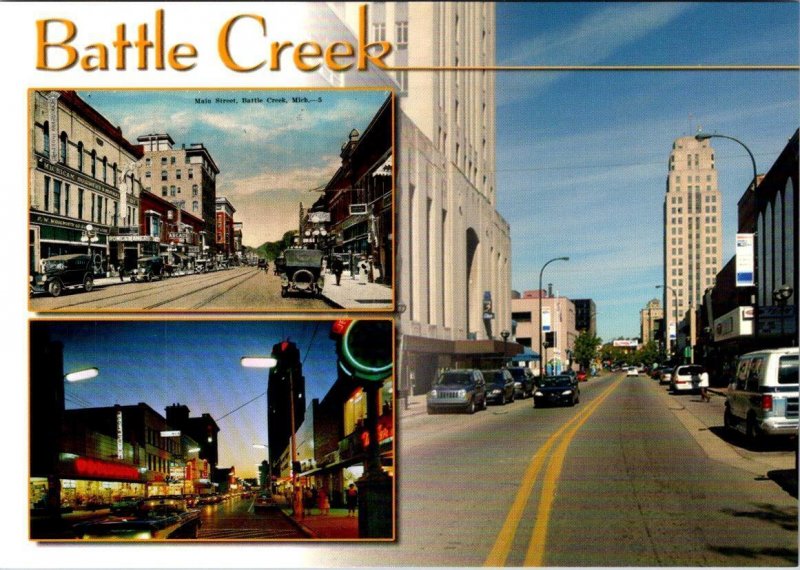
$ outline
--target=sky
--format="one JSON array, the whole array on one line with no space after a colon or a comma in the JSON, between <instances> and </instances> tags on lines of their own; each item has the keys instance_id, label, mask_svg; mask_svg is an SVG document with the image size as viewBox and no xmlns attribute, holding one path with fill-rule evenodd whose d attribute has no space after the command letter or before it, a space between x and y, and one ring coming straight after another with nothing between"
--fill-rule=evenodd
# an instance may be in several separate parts
<instances>
[{"instance_id":1,"label":"sky","mask_svg":"<svg viewBox=\"0 0 800 570\"><path fill-rule=\"evenodd\" d=\"M569 256L571 261L549 264L542 280L563 296L596 300L598 335L605 340L639 336L639 312L650 299L663 297L654 285L662 283L662 212L669 154L674 139L703 132L729 135L743 141L754 154L759 173L766 173L799 125L798 71L596 71L562 72L518 71L498 72L496 79L497 117L497 209L511 225L513 290L537 289L541 267L552 257ZM497 3L497 65L556 66L798 65L798 3L587 3ZM744 148L729 140L712 139L723 202L723 265L733 256L737 217L737 202L752 179L752 165Z\"/></svg>"},{"instance_id":2,"label":"sky","mask_svg":"<svg viewBox=\"0 0 800 570\"><path fill-rule=\"evenodd\" d=\"M178 149L182 144L203 143L220 170L216 186L217 197L226 196L236 210L234 220L243 223L243 243L255 248L267 241L278 241L286 231L297 228L300 202L307 208L321 196L320 187L328 182L341 164L340 149L353 128L363 132L389 94L386 90L363 90L329 91L241 89L219 91L209 90L173 90L165 90L80 90L78 94L113 124L121 127L123 136L135 144L138 136L153 133L169 133ZM160 196L160 181L154 168L152 190ZM216 103L217 98L236 99L237 103ZM244 103L243 98L254 99L260 97L264 103ZM291 103L291 97L307 98L309 102ZM211 99L211 104L197 104L196 98ZM286 99L288 103L270 103L268 99Z\"/></svg>"},{"instance_id":3,"label":"sky","mask_svg":"<svg viewBox=\"0 0 800 570\"><path fill-rule=\"evenodd\" d=\"M241 356L267 356L275 343L289 339L300 349L306 386L306 402L323 398L337 378L335 343L329 337L332 321L312 321L47 321L37 325L49 328L51 339L64 343L64 374L96 366L100 374L92 380L65 384L65 408L69 409L145 403L164 417L166 407L176 403L187 405L193 418L208 412L219 426L219 467L235 466L238 476L256 477L256 465L266 457L266 450L253 448L252 444L266 444L268 440L266 394L268 370L241 367Z\"/></svg>"}]
</instances>

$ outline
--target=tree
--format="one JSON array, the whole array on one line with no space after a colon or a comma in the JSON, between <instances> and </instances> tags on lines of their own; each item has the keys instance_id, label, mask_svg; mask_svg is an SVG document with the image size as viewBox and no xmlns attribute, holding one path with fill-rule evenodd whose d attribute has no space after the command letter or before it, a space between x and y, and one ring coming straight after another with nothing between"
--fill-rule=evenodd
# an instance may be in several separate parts
<instances>
[{"instance_id":1,"label":"tree","mask_svg":"<svg viewBox=\"0 0 800 570\"><path fill-rule=\"evenodd\" d=\"M601 343L601 339L593 335L587 331L582 331L575 340L574 357L576 362L578 362L582 369L587 369L595 358L597 354L597 350Z\"/></svg>"}]
</instances>

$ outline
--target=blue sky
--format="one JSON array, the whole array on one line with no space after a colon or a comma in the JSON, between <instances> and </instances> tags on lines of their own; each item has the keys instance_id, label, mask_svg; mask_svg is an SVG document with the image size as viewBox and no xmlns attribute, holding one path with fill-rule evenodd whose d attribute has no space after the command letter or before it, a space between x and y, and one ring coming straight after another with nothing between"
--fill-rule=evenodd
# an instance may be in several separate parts
<instances>
[{"instance_id":1,"label":"blue sky","mask_svg":"<svg viewBox=\"0 0 800 570\"><path fill-rule=\"evenodd\" d=\"M639 310L651 299L662 295L654 286L662 281L662 210L669 154L673 140L701 130L729 135L744 141L754 154L759 172L767 171L798 126L798 73L794 71L636 71L561 72L511 71L497 74L497 167L498 209L512 227L512 287L519 291L537 288L540 267L552 257L567 255L571 261L554 263L545 270L544 282L566 297L594 299L597 305L598 335L605 340L639 335ZM630 65L798 65L798 5L794 3L571 3L497 4L497 65ZM744 149L732 141L712 139L723 200L723 264L733 255L737 201L752 178L752 166Z\"/></svg>"},{"instance_id":2,"label":"blue sky","mask_svg":"<svg viewBox=\"0 0 800 570\"><path fill-rule=\"evenodd\" d=\"M226 196L236 209L234 220L244 222L243 239L245 245L258 246L265 242L280 239L285 232L297 227L299 204L309 207L321 194L314 190L329 180L341 164L340 147L354 127L362 133L388 95L386 90L329 91L229 89L224 91L190 90L79 91L80 95L112 123L121 127L124 136L135 144L138 135L169 132L177 149L182 144L203 143L220 169L217 185L217 196ZM309 103L267 103L267 98L291 100L292 96L309 98ZM216 97L238 100L236 104L216 104ZM252 99L260 96L265 103L243 103L242 97ZM211 104L195 104L197 97L213 100ZM156 178L151 186L160 196L160 184Z\"/></svg>"},{"instance_id":3,"label":"blue sky","mask_svg":"<svg viewBox=\"0 0 800 570\"><path fill-rule=\"evenodd\" d=\"M241 356L268 355L274 344L288 338L300 348L306 382L306 399L323 398L337 377L335 345L329 336L332 321L292 321L274 322L252 321L53 321L46 323L52 339L64 342L64 373L91 367L98 367L101 373L95 379L65 385L66 409L145 403L164 416L166 406L176 403L188 405L193 418L207 412L217 421L221 431L219 437L220 466L234 465L239 476L254 476L256 464L264 458L265 450L252 448L253 443L267 443L266 404L267 370L241 367Z\"/></svg>"}]
</instances>

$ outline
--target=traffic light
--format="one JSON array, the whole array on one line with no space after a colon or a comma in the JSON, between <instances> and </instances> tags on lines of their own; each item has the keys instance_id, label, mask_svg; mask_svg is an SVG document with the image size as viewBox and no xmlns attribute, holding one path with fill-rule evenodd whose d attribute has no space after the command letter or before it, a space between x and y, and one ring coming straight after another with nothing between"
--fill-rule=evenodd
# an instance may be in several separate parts
<instances>
[{"instance_id":1,"label":"traffic light","mask_svg":"<svg viewBox=\"0 0 800 570\"><path fill-rule=\"evenodd\" d=\"M300 365L300 353L295 343L285 340L274 345L272 351L272 355L276 358L277 362L274 368L275 372L285 372L291 369L297 371Z\"/></svg>"},{"instance_id":2,"label":"traffic light","mask_svg":"<svg viewBox=\"0 0 800 570\"><path fill-rule=\"evenodd\" d=\"M341 369L347 374L357 380L381 382L391 375L393 364L393 339L392 322L383 320L340 320L333 323L331 331L331 338L337 340L337 353Z\"/></svg>"}]
</instances>

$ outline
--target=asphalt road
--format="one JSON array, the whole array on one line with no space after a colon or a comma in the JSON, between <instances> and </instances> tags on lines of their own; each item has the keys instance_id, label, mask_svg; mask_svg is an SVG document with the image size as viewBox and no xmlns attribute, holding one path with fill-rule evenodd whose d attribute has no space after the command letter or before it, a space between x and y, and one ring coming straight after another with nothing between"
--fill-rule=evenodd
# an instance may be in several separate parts
<instances>
[{"instance_id":1,"label":"asphalt road","mask_svg":"<svg viewBox=\"0 0 800 570\"><path fill-rule=\"evenodd\" d=\"M253 499L234 498L215 505L207 505L202 507L202 522L198 538L199 540L283 540L308 539L308 537L277 508L269 510L253 511Z\"/></svg>"},{"instance_id":2,"label":"asphalt road","mask_svg":"<svg viewBox=\"0 0 800 570\"><path fill-rule=\"evenodd\" d=\"M771 471L794 465L792 445L773 446L765 451L750 449L722 431L722 397L705 404L693 395L672 395L648 377L626 378L616 373L581 384L581 402L573 408L534 408L530 399L470 415L418 415L402 419L399 428L398 485L399 539L395 545L336 545L306 550L296 564L311 566L699 566L797 566L797 501L770 478Z\"/></svg>"},{"instance_id":3,"label":"asphalt road","mask_svg":"<svg viewBox=\"0 0 800 570\"><path fill-rule=\"evenodd\" d=\"M58 311L67 312L112 311L116 312L137 311L171 312L176 311L305 311L326 310L330 308L323 299L304 296L280 297L280 277L253 267L234 267L230 269L200 274L193 274L140 283L126 282L109 286L98 285L88 293L79 288L64 291L61 296L54 298L44 294L37 294L30 299L30 310L38 312Z\"/></svg>"}]
</instances>

